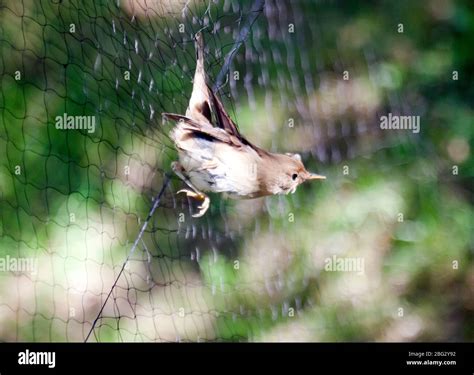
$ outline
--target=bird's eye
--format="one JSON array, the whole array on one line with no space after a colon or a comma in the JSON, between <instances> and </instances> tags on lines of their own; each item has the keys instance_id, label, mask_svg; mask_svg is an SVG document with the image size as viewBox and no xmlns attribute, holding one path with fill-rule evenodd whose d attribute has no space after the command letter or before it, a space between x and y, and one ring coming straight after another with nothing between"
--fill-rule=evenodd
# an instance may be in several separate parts
<instances>
[{"instance_id":1,"label":"bird's eye","mask_svg":"<svg viewBox=\"0 0 474 375\"><path fill-rule=\"evenodd\" d=\"M292 176L292 180L295 181L297 178L298 176L295 172Z\"/></svg>"}]
</instances>

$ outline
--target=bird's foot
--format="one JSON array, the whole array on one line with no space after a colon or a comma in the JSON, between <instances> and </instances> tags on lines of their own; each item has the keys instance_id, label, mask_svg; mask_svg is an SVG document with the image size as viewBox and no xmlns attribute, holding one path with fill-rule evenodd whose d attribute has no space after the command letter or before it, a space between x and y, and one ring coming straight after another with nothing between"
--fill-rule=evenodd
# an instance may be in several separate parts
<instances>
[{"instance_id":1,"label":"bird's foot","mask_svg":"<svg viewBox=\"0 0 474 375\"><path fill-rule=\"evenodd\" d=\"M199 192L195 192L187 189L182 189L177 192L177 194L184 193L185 193L187 197L202 201L201 205L197 207L199 211L195 214L192 214L192 217L200 217L204 215L208 209L210 205L210 200L208 196L203 193Z\"/></svg>"}]
</instances>

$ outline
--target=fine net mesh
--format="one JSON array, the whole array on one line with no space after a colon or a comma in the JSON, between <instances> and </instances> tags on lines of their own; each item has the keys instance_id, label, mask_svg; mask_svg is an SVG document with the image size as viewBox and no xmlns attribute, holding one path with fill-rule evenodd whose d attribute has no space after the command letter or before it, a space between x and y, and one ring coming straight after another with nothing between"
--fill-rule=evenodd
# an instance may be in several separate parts
<instances>
[{"instance_id":1,"label":"fine net mesh","mask_svg":"<svg viewBox=\"0 0 474 375\"><path fill-rule=\"evenodd\" d=\"M440 338L443 334L428 323L455 313L463 315L469 308L461 304L455 310L443 303L439 315L426 307L449 294L433 279L441 273L445 284L462 286L467 275L452 267L454 261L467 260L469 210L453 216L447 212L459 207L468 190L463 174L463 155L441 154L435 164L427 162L445 145L434 136L437 126L443 127L443 111L437 110L432 128L422 133L381 131L378 117L387 113L425 116L434 96L447 92L446 84L433 83L429 75L418 88L403 85L394 61L407 60L418 45L397 33L398 22L410 23L408 5L376 9L299 1L284 2L220 1L44 1L3 1L0 5L0 107L1 111L0 150L0 254L11 271L0 275L0 339L4 341L156 341L265 340L408 340ZM299 152L309 169L328 176L327 182L301 185L295 195L234 202L211 194L211 209L202 219L191 218L196 206L176 193L184 184L172 175L170 164L177 156L168 134L172 125L161 120L161 112L185 113L191 90L195 64L194 34L199 31L204 34L206 66L211 83L216 85L227 109L246 137L270 151ZM327 260L336 256L363 261L364 272L326 272ZM443 190L455 184L460 199L445 206ZM422 305L416 299L419 283L436 296ZM456 221L457 240L448 244L443 228ZM447 138L463 135L465 121L447 130ZM424 223L420 211L435 201L439 203ZM160 204L149 220L142 237L138 236L156 199ZM423 236L430 229L440 234L435 241ZM432 192L431 183L439 180L444 187ZM68 116L74 117L76 129L68 129ZM453 69L448 63L440 68L450 76ZM450 172L454 164L460 165L459 176ZM389 26L391 32L376 34Z\"/></svg>"}]
</instances>

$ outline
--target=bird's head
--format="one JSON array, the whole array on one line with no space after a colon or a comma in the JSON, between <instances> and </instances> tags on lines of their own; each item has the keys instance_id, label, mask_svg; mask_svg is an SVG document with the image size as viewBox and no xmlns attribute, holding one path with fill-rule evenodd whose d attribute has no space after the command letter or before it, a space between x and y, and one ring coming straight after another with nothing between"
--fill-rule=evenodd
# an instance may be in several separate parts
<instances>
[{"instance_id":1,"label":"bird's head","mask_svg":"<svg viewBox=\"0 0 474 375\"><path fill-rule=\"evenodd\" d=\"M326 177L321 175L312 173L306 170L301 160L301 156L298 154L292 154L289 153L285 154L273 154L273 161L267 174L270 183L268 187L269 192L273 194L283 194L294 193L299 185L304 182L310 180L326 179Z\"/></svg>"}]
</instances>

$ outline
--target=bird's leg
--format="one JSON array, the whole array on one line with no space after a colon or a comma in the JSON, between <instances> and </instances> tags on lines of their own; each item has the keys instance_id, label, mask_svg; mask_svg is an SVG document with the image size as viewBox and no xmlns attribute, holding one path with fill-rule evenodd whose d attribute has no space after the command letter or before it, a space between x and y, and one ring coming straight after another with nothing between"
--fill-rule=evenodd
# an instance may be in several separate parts
<instances>
[{"instance_id":1,"label":"bird's leg","mask_svg":"<svg viewBox=\"0 0 474 375\"><path fill-rule=\"evenodd\" d=\"M205 194L199 191L184 174L184 169L180 163L175 161L171 165L172 169L178 177L184 181L192 190L186 189L182 189L177 192L177 194L184 193L186 194L186 196L203 202L197 207L199 211L195 214L192 214L193 217L200 217L204 215L208 209L210 205L210 201L209 197Z\"/></svg>"},{"instance_id":2,"label":"bird's leg","mask_svg":"<svg viewBox=\"0 0 474 375\"><path fill-rule=\"evenodd\" d=\"M175 161L171 163L171 167L175 174L191 188L195 193L199 193L199 192L193 185L187 176L185 176L183 172L186 170L183 167L179 162Z\"/></svg>"},{"instance_id":3,"label":"bird's leg","mask_svg":"<svg viewBox=\"0 0 474 375\"><path fill-rule=\"evenodd\" d=\"M210 205L210 200L208 196L201 192L196 193L196 192L186 189L182 189L177 192L177 194L181 193L185 193L187 197L189 197L203 202L197 207L199 211L196 213L191 216L197 218L203 216L207 211Z\"/></svg>"}]
</instances>

